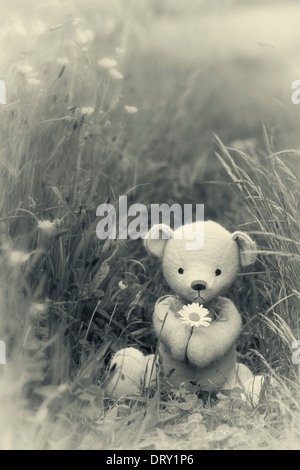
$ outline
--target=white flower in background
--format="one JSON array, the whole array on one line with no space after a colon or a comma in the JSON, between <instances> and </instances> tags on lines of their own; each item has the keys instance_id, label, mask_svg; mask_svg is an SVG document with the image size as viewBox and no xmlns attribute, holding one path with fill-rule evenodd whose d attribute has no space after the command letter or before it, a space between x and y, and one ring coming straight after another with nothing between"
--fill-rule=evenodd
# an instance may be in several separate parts
<instances>
[{"instance_id":1,"label":"white flower in background","mask_svg":"<svg viewBox=\"0 0 300 470\"><path fill-rule=\"evenodd\" d=\"M74 25L78 25L82 23L83 21L83 19L79 17L75 17L73 21L73 22Z\"/></svg>"},{"instance_id":2,"label":"white flower in background","mask_svg":"<svg viewBox=\"0 0 300 470\"><path fill-rule=\"evenodd\" d=\"M260 40L256 42L258 43L257 44L262 47L270 47L274 48L274 44L272 43L268 40Z\"/></svg>"},{"instance_id":3,"label":"white flower in background","mask_svg":"<svg viewBox=\"0 0 300 470\"><path fill-rule=\"evenodd\" d=\"M117 25L117 19L114 17L109 17L105 19L104 25L104 29L107 34L108 34L112 33L115 29Z\"/></svg>"},{"instance_id":4,"label":"white flower in background","mask_svg":"<svg viewBox=\"0 0 300 470\"><path fill-rule=\"evenodd\" d=\"M119 47L115 47L117 48L115 49L118 56L124 56L125 54L125 50Z\"/></svg>"},{"instance_id":5,"label":"white flower in background","mask_svg":"<svg viewBox=\"0 0 300 470\"><path fill-rule=\"evenodd\" d=\"M123 290L127 289L128 286L121 280L122 281L119 281L118 285L121 290Z\"/></svg>"},{"instance_id":6,"label":"white flower in background","mask_svg":"<svg viewBox=\"0 0 300 470\"><path fill-rule=\"evenodd\" d=\"M205 308L197 303L194 303L186 305L178 312L182 319L184 323L186 323L191 326L196 327L202 326L206 327L210 326L212 319L206 316L209 315L209 310Z\"/></svg>"},{"instance_id":7,"label":"white flower in background","mask_svg":"<svg viewBox=\"0 0 300 470\"><path fill-rule=\"evenodd\" d=\"M18 21L14 21L13 25L12 23L12 28L15 33L19 35L24 37L28 36L28 32L26 30L23 26L23 24L22 20L16 20Z\"/></svg>"},{"instance_id":8,"label":"white flower in background","mask_svg":"<svg viewBox=\"0 0 300 470\"><path fill-rule=\"evenodd\" d=\"M120 80L122 80L124 78L122 74L116 69L115 68L111 68L110 70L109 68L110 75L114 78Z\"/></svg>"},{"instance_id":9,"label":"white flower in background","mask_svg":"<svg viewBox=\"0 0 300 470\"><path fill-rule=\"evenodd\" d=\"M33 318L40 317L44 314L47 313L49 306L49 302L47 299L44 303L38 302L33 302L30 307L29 312L30 316Z\"/></svg>"},{"instance_id":10,"label":"white flower in background","mask_svg":"<svg viewBox=\"0 0 300 470\"><path fill-rule=\"evenodd\" d=\"M30 85L36 86L40 84L41 83L40 80L33 78L27 78L27 83Z\"/></svg>"},{"instance_id":11,"label":"white flower in background","mask_svg":"<svg viewBox=\"0 0 300 470\"><path fill-rule=\"evenodd\" d=\"M46 26L44 22L39 19L35 22L34 27L35 33L39 35L46 31Z\"/></svg>"},{"instance_id":12,"label":"white flower in background","mask_svg":"<svg viewBox=\"0 0 300 470\"><path fill-rule=\"evenodd\" d=\"M127 105L123 108L130 114L134 114L138 112L138 109L136 107Z\"/></svg>"},{"instance_id":13,"label":"white flower in background","mask_svg":"<svg viewBox=\"0 0 300 470\"><path fill-rule=\"evenodd\" d=\"M117 61L113 59L109 58L104 58L99 61L98 60L98 64L102 67L106 69L110 69L116 66L117 65Z\"/></svg>"},{"instance_id":14,"label":"white flower in background","mask_svg":"<svg viewBox=\"0 0 300 470\"><path fill-rule=\"evenodd\" d=\"M93 113L95 109L96 108L90 107L82 107L81 110L82 115L89 115Z\"/></svg>"},{"instance_id":15,"label":"white flower in background","mask_svg":"<svg viewBox=\"0 0 300 470\"><path fill-rule=\"evenodd\" d=\"M94 38L94 33L90 30L89 29L77 28L76 31L76 40L81 44L85 44L88 42L93 40Z\"/></svg>"},{"instance_id":16,"label":"white flower in background","mask_svg":"<svg viewBox=\"0 0 300 470\"><path fill-rule=\"evenodd\" d=\"M26 74L32 71L33 69L33 67L29 65L25 64L17 64L16 67L17 70L22 73Z\"/></svg>"},{"instance_id":17,"label":"white flower in background","mask_svg":"<svg viewBox=\"0 0 300 470\"><path fill-rule=\"evenodd\" d=\"M57 227L57 223L55 221L51 222L50 220L40 220L42 221L38 221L37 226L38 229L42 232L46 234L51 234L55 231Z\"/></svg>"},{"instance_id":18,"label":"white flower in background","mask_svg":"<svg viewBox=\"0 0 300 470\"><path fill-rule=\"evenodd\" d=\"M49 28L49 31L56 31L54 30L60 29L64 26L63 23L59 23L61 24L58 24Z\"/></svg>"},{"instance_id":19,"label":"white flower in background","mask_svg":"<svg viewBox=\"0 0 300 470\"><path fill-rule=\"evenodd\" d=\"M51 233L57 229L58 228L62 226L63 222L63 218L61 219L56 219L52 222L49 220L41 220L37 222L37 228L41 231L47 233Z\"/></svg>"},{"instance_id":20,"label":"white flower in background","mask_svg":"<svg viewBox=\"0 0 300 470\"><path fill-rule=\"evenodd\" d=\"M61 65L66 65L70 63L70 60L66 57L58 57L57 59L57 63Z\"/></svg>"},{"instance_id":21,"label":"white flower in background","mask_svg":"<svg viewBox=\"0 0 300 470\"><path fill-rule=\"evenodd\" d=\"M12 250L14 251L10 251L8 258L10 265L14 266L18 266L26 262L30 258L30 254L20 250Z\"/></svg>"}]
</instances>

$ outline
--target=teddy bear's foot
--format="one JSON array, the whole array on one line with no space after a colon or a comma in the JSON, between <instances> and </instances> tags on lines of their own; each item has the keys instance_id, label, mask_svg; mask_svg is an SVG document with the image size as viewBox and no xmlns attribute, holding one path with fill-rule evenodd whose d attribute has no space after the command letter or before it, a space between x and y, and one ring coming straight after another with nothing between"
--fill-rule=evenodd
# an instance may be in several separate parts
<instances>
[{"instance_id":1,"label":"teddy bear's foot","mask_svg":"<svg viewBox=\"0 0 300 470\"><path fill-rule=\"evenodd\" d=\"M243 393L242 395L243 399L252 405L255 406L259 403L262 393L262 389L264 381L264 377L261 375L257 376L253 376L252 379L246 381L243 385Z\"/></svg>"},{"instance_id":2,"label":"teddy bear's foot","mask_svg":"<svg viewBox=\"0 0 300 470\"><path fill-rule=\"evenodd\" d=\"M109 376L106 383L105 388L106 395L113 398L118 399L122 397L138 394L140 394L142 390L149 386L151 379L155 377L154 359L154 355L145 356L138 350L132 347L122 349L116 353L112 360L109 371Z\"/></svg>"},{"instance_id":3,"label":"teddy bear's foot","mask_svg":"<svg viewBox=\"0 0 300 470\"><path fill-rule=\"evenodd\" d=\"M256 406L259 402L262 392L262 388L264 380L264 377L260 375L255 377L246 365L242 364L237 364L234 372L231 376L227 382L225 389L229 389L240 388L242 391L242 399L247 402L253 406Z\"/></svg>"}]
</instances>

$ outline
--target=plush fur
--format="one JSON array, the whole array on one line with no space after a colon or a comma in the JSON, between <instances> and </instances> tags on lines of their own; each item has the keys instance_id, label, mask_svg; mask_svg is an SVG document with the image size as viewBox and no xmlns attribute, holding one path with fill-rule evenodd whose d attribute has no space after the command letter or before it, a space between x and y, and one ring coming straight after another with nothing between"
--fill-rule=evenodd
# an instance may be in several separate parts
<instances>
[{"instance_id":1,"label":"plush fur","mask_svg":"<svg viewBox=\"0 0 300 470\"><path fill-rule=\"evenodd\" d=\"M262 378L253 376L247 367L236 362L235 345L241 331L242 323L240 315L232 302L221 296L236 279L241 266L247 266L254 262L256 245L247 234L237 231L232 234L219 224L208 220L204 225L204 245L196 249L187 249L187 233L183 229L188 228L192 231L200 230L200 226L195 223L187 227L181 227L174 232L168 226L161 224L153 227L144 241L146 249L161 260L164 276L175 295L165 296L156 302L153 317L153 325L158 341L158 355L145 356L135 348L126 348L119 351L113 358L110 368L110 375L106 385L106 394L115 398L138 393L144 388L154 384L159 356L167 385L178 387L184 383L186 389L197 392L202 391L214 392L224 389L230 389L238 386L243 388L245 396L256 402L259 396ZM191 324L183 322L179 312L183 306L194 302L204 306L209 312L211 323L208 327L196 327ZM195 288L195 284L201 285L203 289Z\"/></svg>"}]
</instances>

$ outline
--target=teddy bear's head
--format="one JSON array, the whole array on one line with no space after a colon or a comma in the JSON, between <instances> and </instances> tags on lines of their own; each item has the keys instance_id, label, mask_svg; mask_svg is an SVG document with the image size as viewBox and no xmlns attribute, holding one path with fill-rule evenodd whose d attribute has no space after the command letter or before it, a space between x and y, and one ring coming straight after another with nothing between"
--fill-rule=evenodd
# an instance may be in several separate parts
<instances>
[{"instance_id":1,"label":"teddy bear's head","mask_svg":"<svg viewBox=\"0 0 300 470\"><path fill-rule=\"evenodd\" d=\"M209 302L224 292L234 281L241 267L248 266L254 262L256 245L248 235L239 231L231 233L214 221L205 221L200 228L200 222L195 222L187 226L178 228L174 231L166 225L160 224L152 227L145 240L145 246L149 252L161 259L164 276L172 290L184 300L191 302L196 301L203 303ZM203 246L193 249L188 249L186 233L195 233L204 227L203 236Z\"/></svg>"}]
</instances>

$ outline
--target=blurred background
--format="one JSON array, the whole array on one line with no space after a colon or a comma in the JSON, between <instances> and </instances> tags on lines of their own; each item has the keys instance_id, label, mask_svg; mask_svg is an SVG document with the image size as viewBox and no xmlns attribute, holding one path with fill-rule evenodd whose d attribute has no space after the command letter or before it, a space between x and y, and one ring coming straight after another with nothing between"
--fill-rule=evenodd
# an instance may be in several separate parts
<instances>
[{"instance_id":1,"label":"blurred background","mask_svg":"<svg viewBox=\"0 0 300 470\"><path fill-rule=\"evenodd\" d=\"M300 12L299 2L274 0L190 0L184 3L177 0L144 0L80 2L73 0L63 1L37 1L31 0L24 2L14 0L0 5L1 24L0 41L0 78L5 78L8 68L19 59L38 63L38 69L60 58L74 59L80 46L88 46L91 61L95 63L103 56L115 55L116 45L126 51L123 60L123 70L126 74L121 96L132 98L140 110L139 120L133 124L142 132L141 127L149 126L149 114L164 107L170 120L184 101L186 105L178 124L183 139L193 138L205 131L201 142L195 142L195 154L205 150L212 131L229 140L260 138L262 121L278 136L278 145L299 146L298 134L295 130L295 106L291 106L291 82L298 78L300 57L298 23ZM91 94L98 76L94 74L86 85ZM8 100L13 88L8 85ZM173 95L181 102L173 103Z\"/></svg>"},{"instance_id":2,"label":"blurred background","mask_svg":"<svg viewBox=\"0 0 300 470\"><path fill-rule=\"evenodd\" d=\"M6 82L6 105L0 108L0 235L1 239L0 302L0 337L7 345L9 366L1 376L0 399L7 417L0 424L3 447L14 447L16 433L21 447L64 447L63 426L58 439L55 427L49 439L46 415L66 417L67 427L71 421L79 443L81 438L81 424L90 422L105 410L96 400L112 354L125 345L139 346L144 352L154 352L156 343L150 326L154 302L168 291L155 260L148 256L141 241L99 241L96 236L96 208L106 201L117 204L119 195L128 195L128 203L205 204L205 219L212 218L233 231L237 228L253 231L261 251L273 250L276 256L261 256L252 271L242 274L228 294L239 307L245 326L238 347L239 357L255 372L274 370L278 373L295 378L298 372L291 362L292 329L299 339L299 286L299 193L300 107L291 103L292 82L300 79L300 3L294 0L98 0L93 2L70 0L13 0L0 3L0 79ZM102 447L113 445L117 430L121 440L124 436L124 426L113 419L103 424ZM283 422L276 404L270 412L269 430L274 431L274 419ZM299 429L293 410L295 406L293 389L284 388L292 404L293 429ZM23 412L31 431L20 427ZM221 143L236 149L231 157ZM254 432L251 439L259 447L259 436ZM23 403L29 396L31 416ZM248 419L244 423L248 440ZM137 420L137 429L144 429Z\"/></svg>"}]
</instances>

